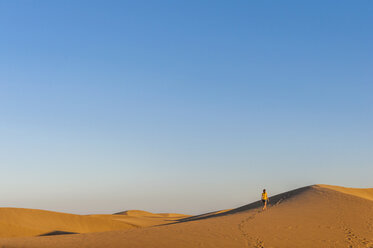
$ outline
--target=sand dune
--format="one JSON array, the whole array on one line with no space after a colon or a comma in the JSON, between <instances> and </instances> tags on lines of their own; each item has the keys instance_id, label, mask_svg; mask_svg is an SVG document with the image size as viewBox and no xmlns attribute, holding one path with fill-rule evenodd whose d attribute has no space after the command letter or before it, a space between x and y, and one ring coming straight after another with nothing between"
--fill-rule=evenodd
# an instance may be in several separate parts
<instances>
[{"instance_id":1,"label":"sand dune","mask_svg":"<svg viewBox=\"0 0 373 248\"><path fill-rule=\"evenodd\" d=\"M372 189L353 189L322 185L314 185L287 192L270 198L269 210L261 211L259 201L232 210L197 216L193 218L182 218L174 224L126 230L70 235L24 238L6 238L0 239L0 244L4 247L124 247L138 248L151 247L157 248L178 247L182 248L193 247L277 247L373 247L373 202L371 198Z\"/></svg>"},{"instance_id":2,"label":"sand dune","mask_svg":"<svg viewBox=\"0 0 373 248\"><path fill-rule=\"evenodd\" d=\"M138 227L129 223L120 222L111 220L99 219L87 216L68 214L42 210L14 208L0 208L0 237L37 236L57 231L60 232L85 233L92 232L97 232L128 229Z\"/></svg>"},{"instance_id":3,"label":"sand dune","mask_svg":"<svg viewBox=\"0 0 373 248\"><path fill-rule=\"evenodd\" d=\"M349 188L337 186L325 185L318 185L321 187L327 188L338 191L344 193L367 199L373 201L373 188L362 189L354 188Z\"/></svg>"},{"instance_id":4,"label":"sand dune","mask_svg":"<svg viewBox=\"0 0 373 248\"><path fill-rule=\"evenodd\" d=\"M187 215L167 214L155 214L148 212L136 210L123 212L126 214L114 215L76 215L42 210L15 208L0 208L0 237L14 237L43 236L58 235L72 233L80 233L99 232L117 230L124 230L142 227L165 224L174 222L179 219L187 217Z\"/></svg>"},{"instance_id":5,"label":"sand dune","mask_svg":"<svg viewBox=\"0 0 373 248\"><path fill-rule=\"evenodd\" d=\"M130 216L143 217L147 216L152 217L164 217L175 218L188 217L189 215L174 213L153 213L145 211L139 210L128 210L126 211L117 213L114 215L123 215Z\"/></svg>"},{"instance_id":6,"label":"sand dune","mask_svg":"<svg viewBox=\"0 0 373 248\"><path fill-rule=\"evenodd\" d=\"M128 211L118 212L120 213L115 213L115 215L119 215L132 216L153 216L157 214L155 214L150 212L139 210L126 210Z\"/></svg>"},{"instance_id":7,"label":"sand dune","mask_svg":"<svg viewBox=\"0 0 373 248\"><path fill-rule=\"evenodd\" d=\"M138 227L145 227L154 226L173 223L181 219L189 217L188 215L179 214L171 213L157 213L157 214L139 210L130 210L122 212L112 215L90 215L93 217L110 220L120 221Z\"/></svg>"}]
</instances>

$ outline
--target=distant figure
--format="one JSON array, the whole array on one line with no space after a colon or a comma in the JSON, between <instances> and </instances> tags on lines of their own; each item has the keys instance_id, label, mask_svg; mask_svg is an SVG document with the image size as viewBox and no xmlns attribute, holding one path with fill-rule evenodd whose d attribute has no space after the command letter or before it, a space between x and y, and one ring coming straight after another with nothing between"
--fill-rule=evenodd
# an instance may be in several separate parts
<instances>
[{"instance_id":1,"label":"distant figure","mask_svg":"<svg viewBox=\"0 0 373 248\"><path fill-rule=\"evenodd\" d=\"M263 207L262 210L265 210L267 205L268 199L267 193L265 188L264 190L263 188L262 198L261 198L263 203Z\"/></svg>"}]
</instances>

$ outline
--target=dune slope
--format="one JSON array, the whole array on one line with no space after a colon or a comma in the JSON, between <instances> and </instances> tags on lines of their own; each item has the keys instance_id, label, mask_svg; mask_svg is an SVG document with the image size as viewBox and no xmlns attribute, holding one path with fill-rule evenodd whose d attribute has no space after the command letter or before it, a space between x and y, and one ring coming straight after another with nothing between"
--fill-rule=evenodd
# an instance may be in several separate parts
<instances>
[{"instance_id":1,"label":"dune slope","mask_svg":"<svg viewBox=\"0 0 373 248\"><path fill-rule=\"evenodd\" d=\"M108 219L100 219L88 216L61 213L49 211L32 209L10 208L0 208L0 237L13 237L36 236L54 232L56 231L61 232L82 233L97 232L135 228L136 226L131 224Z\"/></svg>"},{"instance_id":2,"label":"dune slope","mask_svg":"<svg viewBox=\"0 0 373 248\"><path fill-rule=\"evenodd\" d=\"M138 210L130 210L111 215L90 215L93 217L109 220L121 221L122 222L139 227L145 227L154 226L173 223L181 219L189 217L188 215L177 214L171 213L157 213L159 214Z\"/></svg>"},{"instance_id":3,"label":"dune slope","mask_svg":"<svg viewBox=\"0 0 373 248\"><path fill-rule=\"evenodd\" d=\"M323 185L319 185L317 186L322 187L330 189L341 192L342 193L348 194L363 198L373 201L373 188L359 189L361 188L348 188L339 186Z\"/></svg>"},{"instance_id":4,"label":"dune slope","mask_svg":"<svg viewBox=\"0 0 373 248\"><path fill-rule=\"evenodd\" d=\"M261 212L259 201L242 207L224 212L193 218L185 218L176 224L128 230L48 237L0 239L0 244L4 247L124 247L138 248L151 247L157 248L178 247L183 248L190 247L241 247L364 247L373 248L373 202L366 197L366 192L372 190L349 190L345 188L339 190L330 186L320 185L314 185L281 194L270 198L271 204L268 210Z\"/></svg>"}]
</instances>

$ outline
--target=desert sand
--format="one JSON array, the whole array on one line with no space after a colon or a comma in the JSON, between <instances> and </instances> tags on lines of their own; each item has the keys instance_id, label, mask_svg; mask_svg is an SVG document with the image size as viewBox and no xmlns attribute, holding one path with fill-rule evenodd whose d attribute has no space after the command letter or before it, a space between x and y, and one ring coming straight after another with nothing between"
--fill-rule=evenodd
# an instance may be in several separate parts
<instances>
[{"instance_id":1,"label":"desert sand","mask_svg":"<svg viewBox=\"0 0 373 248\"><path fill-rule=\"evenodd\" d=\"M71 215L71 228L67 219L63 217L43 218L43 225L36 221L35 228L48 224L56 230L81 232L81 234L75 234L37 237L0 238L0 247L131 247L135 248L154 247L158 248L225 247L366 247L373 248L373 189L355 189L324 185L314 185L301 188L271 197L268 210L262 211L259 201L235 209L222 211L196 216L187 217L176 215L163 215L166 219L162 220L162 215L144 212L131 211L116 215L80 216L85 224L80 226L78 217ZM13 221L14 217L6 217L6 210L1 216L1 231L6 232L6 227L11 225L15 229L24 227L28 236L32 233L25 229L35 226L23 225L22 218L29 219L27 212L19 216L17 222ZM115 223L120 223L124 225L123 230L113 230L119 228ZM152 223L146 224L146 219L160 219ZM98 230L101 225L98 221L103 221L102 228L107 230ZM95 224L95 228L89 226L90 221ZM53 216L60 215L54 212Z\"/></svg>"},{"instance_id":2,"label":"desert sand","mask_svg":"<svg viewBox=\"0 0 373 248\"><path fill-rule=\"evenodd\" d=\"M171 213L151 213L146 211L136 210L130 210L122 212L112 215L90 215L90 216L107 220L111 220L123 222L131 225L135 227L144 227L161 225L173 223L181 219L189 217L188 215L179 214Z\"/></svg>"},{"instance_id":3,"label":"desert sand","mask_svg":"<svg viewBox=\"0 0 373 248\"><path fill-rule=\"evenodd\" d=\"M44 235L56 231L79 233L96 232L115 230L123 230L137 227L129 223L112 221L109 219L98 219L94 217L70 214L41 210L15 208L0 208L0 237L14 237L35 236Z\"/></svg>"}]
</instances>

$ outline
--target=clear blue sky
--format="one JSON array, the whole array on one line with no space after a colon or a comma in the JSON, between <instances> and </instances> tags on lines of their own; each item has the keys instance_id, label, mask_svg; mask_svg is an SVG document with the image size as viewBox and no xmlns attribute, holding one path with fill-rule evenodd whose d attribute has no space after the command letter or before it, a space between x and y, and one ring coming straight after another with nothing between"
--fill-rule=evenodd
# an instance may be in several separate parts
<instances>
[{"instance_id":1,"label":"clear blue sky","mask_svg":"<svg viewBox=\"0 0 373 248\"><path fill-rule=\"evenodd\" d=\"M36 208L76 213L108 213L129 209L140 209L158 212L198 213L239 206L258 199L264 186L272 194L314 183L321 183L360 187L373 187L373 1L102 1L3 1L0 5L0 206Z\"/></svg>"}]
</instances>

